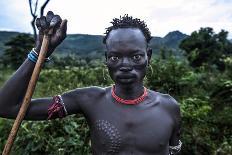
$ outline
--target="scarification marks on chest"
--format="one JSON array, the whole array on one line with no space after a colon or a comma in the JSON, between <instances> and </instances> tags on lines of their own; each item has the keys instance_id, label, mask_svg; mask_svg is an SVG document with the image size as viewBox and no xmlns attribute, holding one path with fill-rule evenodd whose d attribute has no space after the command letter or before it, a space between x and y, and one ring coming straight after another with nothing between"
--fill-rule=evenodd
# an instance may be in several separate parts
<instances>
[{"instance_id":1,"label":"scarification marks on chest","mask_svg":"<svg viewBox=\"0 0 232 155\"><path fill-rule=\"evenodd\" d=\"M97 120L96 123L96 128L101 134L102 137L99 138L106 138L106 139L108 143L106 148L107 153L112 154L118 153L121 145L121 137L119 133L117 128L113 125L107 121L105 120Z\"/></svg>"}]
</instances>

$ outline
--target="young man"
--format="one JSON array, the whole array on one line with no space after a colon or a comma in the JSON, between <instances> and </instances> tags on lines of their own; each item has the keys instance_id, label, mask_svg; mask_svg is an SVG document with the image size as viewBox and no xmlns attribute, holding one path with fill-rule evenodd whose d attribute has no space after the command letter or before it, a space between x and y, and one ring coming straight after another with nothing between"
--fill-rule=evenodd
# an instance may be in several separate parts
<instances>
[{"instance_id":1,"label":"young man","mask_svg":"<svg viewBox=\"0 0 232 155\"><path fill-rule=\"evenodd\" d=\"M126 155L130 154L141 155L163 155L174 154L180 150L181 144L179 139L180 133L180 112L179 105L171 96L146 89L143 85L143 80L153 52L148 48L148 44L151 38L150 32L144 22L126 15L118 19L114 19L111 27L107 28L106 35L103 41L106 46L106 63L110 75L114 82L114 85L106 88L95 87L79 88L51 98L33 99L27 112L25 119L32 120L43 120L56 118L79 113L83 113L90 127L92 147L93 154L119 154ZM36 23L40 34L36 43L36 48L31 51L25 61L10 79L6 83L0 91L0 116L7 118L15 118L17 114L33 70L35 65L36 57L35 53L39 51L41 46L43 32L52 27L54 28L54 32L51 37L51 41L47 56L51 55L55 48L63 41L66 36L67 21L52 13L53 12L49 12L45 17L38 18Z\"/></svg>"}]
</instances>

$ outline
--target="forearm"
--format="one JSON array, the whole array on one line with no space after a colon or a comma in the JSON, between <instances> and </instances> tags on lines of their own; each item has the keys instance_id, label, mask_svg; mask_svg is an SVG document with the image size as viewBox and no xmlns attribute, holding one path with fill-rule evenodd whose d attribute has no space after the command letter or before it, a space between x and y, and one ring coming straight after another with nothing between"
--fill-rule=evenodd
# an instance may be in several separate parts
<instances>
[{"instance_id":1,"label":"forearm","mask_svg":"<svg viewBox=\"0 0 232 155\"><path fill-rule=\"evenodd\" d=\"M31 61L27 59L26 59L22 65L19 68L12 76L3 86L0 90L0 117L10 117L15 116L19 108L19 103L20 105L27 89L28 84L30 80L35 64Z\"/></svg>"}]
</instances>

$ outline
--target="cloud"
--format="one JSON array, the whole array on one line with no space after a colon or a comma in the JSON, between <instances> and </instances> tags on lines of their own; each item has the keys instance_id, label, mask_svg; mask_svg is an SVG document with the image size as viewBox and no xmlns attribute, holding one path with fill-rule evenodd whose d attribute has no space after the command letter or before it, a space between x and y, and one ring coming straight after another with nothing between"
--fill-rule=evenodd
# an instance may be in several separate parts
<instances>
[{"instance_id":1,"label":"cloud","mask_svg":"<svg viewBox=\"0 0 232 155\"><path fill-rule=\"evenodd\" d=\"M152 28L152 32L161 34L161 36L165 35L167 33L166 30L172 31L175 30L179 30L188 34L190 34L192 31L197 30L201 27L213 27L217 32L221 30L221 29L225 29L229 31L231 31L231 18L230 18L232 11L232 3L227 4L226 2L222 3L217 2L217 6L215 2L215 1L206 0L198 1L188 0L190 1L177 1L180 2L173 5L169 5L169 7L158 7L154 8L151 15L152 25L157 25L153 27Z\"/></svg>"},{"instance_id":2,"label":"cloud","mask_svg":"<svg viewBox=\"0 0 232 155\"><path fill-rule=\"evenodd\" d=\"M146 21L149 28L151 29L152 35L159 36L163 36L170 31L179 30L185 33L189 34L193 31L205 26L213 27L216 32L224 29L231 32L232 24L232 0L153 0L116 0L72 0L51 0L45 10L45 12L52 10L64 18L68 19L68 33L103 34L105 30L104 28L108 27L110 22L114 17L118 17L127 13L128 14L142 19ZM30 24L31 17L30 15L28 1L24 0L9 0L7 1L0 1L1 10L0 11L0 29L7 28L19 31L32 32ZM232 38L232 34L230 32L230 38Z\"/></svg>"},{"instance_id":3,"label":"cloud","mask_svg":"<svg viewBox=\"0 0 232 155\"><path fill-rule=\"evenodd\" d=\"M6 1L0 1L1 10L0 11L0 29L4 29L18 31L31 32L32 28L30 27L30 23L31 17L30 17L28 1L24 0L8 0Z\"/></svg>"}]
</instances>

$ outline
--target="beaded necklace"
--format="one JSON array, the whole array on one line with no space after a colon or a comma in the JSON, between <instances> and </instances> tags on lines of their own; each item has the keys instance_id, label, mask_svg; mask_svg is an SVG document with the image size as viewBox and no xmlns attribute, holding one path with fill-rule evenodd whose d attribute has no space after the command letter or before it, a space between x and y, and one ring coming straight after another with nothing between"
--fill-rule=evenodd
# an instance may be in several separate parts
<instances>
[{"instance_id":1,"label":"beaded necklace","mask_svg":"<svg viewBox=\"0 0 232 155\"><path fill-rule=\"evenodd\" d=\"M126 100L121 98L115 94L115 86L114 84L111 90L111 94L112 96L117 102L129 105L132 105L140 103L147 97L148 93L147 89L148 88L144 87L144 91L142 95L139 97L135 99L130 100Z\"/></svg>"}]
</instances>

